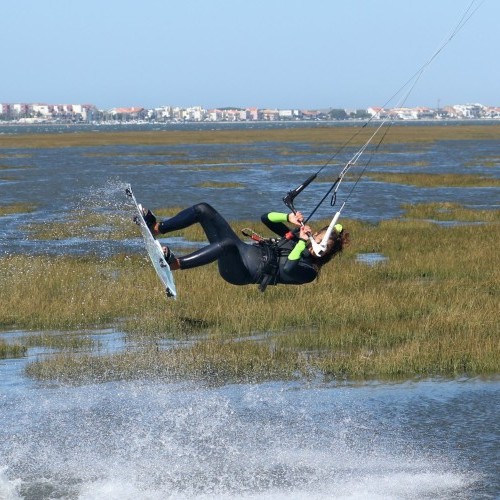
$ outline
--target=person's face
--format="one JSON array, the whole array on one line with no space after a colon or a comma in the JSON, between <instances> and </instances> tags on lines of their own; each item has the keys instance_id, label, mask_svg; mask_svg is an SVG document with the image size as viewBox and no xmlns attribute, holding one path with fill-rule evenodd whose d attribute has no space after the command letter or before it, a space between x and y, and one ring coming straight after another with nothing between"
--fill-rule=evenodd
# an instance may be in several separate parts
<instances>
[{"instance_id":1,"label":"person's face","mask_svg":"<svg viewBox=\"0 0 500 500\"><path fill-rule=\"evenodd\" d=\"M312 235L315 242L320 243L323 237L324 233L323 231L320 231L313 233L313 235Z\"/></svg>"},{"instance_id":2,"label":"person's face","mask_svg":"<svg viewBox=\"0 0 500 500\"><path fill-rule=\"evenodd\" d=\"M324 233L323 231L320 231L313 233L312 236L315 242L317 243L321 243L321 241L324 235ZM309 245L309 251L313 256L317 256L317 255L311 245Z\"/></svg>"}]
</instances>

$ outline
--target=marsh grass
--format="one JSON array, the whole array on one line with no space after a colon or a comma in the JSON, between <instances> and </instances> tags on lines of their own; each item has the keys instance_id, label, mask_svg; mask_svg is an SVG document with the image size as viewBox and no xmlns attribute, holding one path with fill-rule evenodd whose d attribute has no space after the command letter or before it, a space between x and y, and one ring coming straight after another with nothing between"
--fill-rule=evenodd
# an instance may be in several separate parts
<instances>
[{"instance_id":1,"label":"marsh grass","mask_svg":"<svg viewBox=\"0 0 500 500\"><path fill-rule=\"evenodd\" d=\"M196 166L200 166L223 165L229 169L228 163L233 163L227 158L216 158L210 157L209 159L203 158L190 158L189 157L182 159L176 159L168 158L162 161L155 160L143 161L145 160L123 163L127 166L136 165L143 165L164 166L166 167L174 165L180 165L184 167ZM205 168L192 169L195 170L205 170Z\"/></svg>"},{"instance_id":2,"label":"marsh grass","mask_svg":"<svg viewBox=\"0 0 500 500\"><path fill-rule=\"evenodd\" d=\"M498 248L500 223L453 227L443 227L420 220L393 220L374 225L344 220L353 242L343 255L324 268L319 279L311 285L269 287L264 295L255 286L237 287L227 284L220 278L215 264L176 273L179 300L167 300L146 258L119 256L104 260L78 257L45 257L32 261L13 256L2 258L0 299L3 305L0 317L0 324L25 328L47 329L103 327L119 323L129 335L153 346L163 338L192 339L193 345L165 352L158 348L95 358L69 353L32 364L29 371L33 376L70 379L158 376L242 380L282 378L320 373L327 377L354 379L391 378L490 374L499 373L500 347L498 308L500 293L500 258ZM381 252L388 261L368 267L355 259L358 252ZM30 292L33 299L21 302Z\"/></svg>"},{"instance_id":3,"label":"marsh grass","mask_svg":"<svg viewBox=\"0 0 500 500\"><path fill-rule=\"evenodd\" d=\"M27 230L29 239L48 240L59 240L71 238L82 238L88 240L117 240L134 237L139 235L138 229L132 221L133 213L131 209L128 217L121 212L117 212L103 216L102 214L91 210L75 210L69 211L66 215L66 220L62 221L35 222L23 225L23 229Z\"/></svg>"},{"instance_id":4,"label":"marsh grass","mask_svg":"<svg viewBox=\"0 0 500 500\"><path fill-rule=\"evenodd\" d=\"M106 260L100 260L96 257L42 256L28 259L23 256L12 255L1 258L0 281L1 285L0 294L0 326L7 327L14 325L25 330L74 330L82 328L95 328L103 325L114 324L121 318L133 315L137 310L133 305L137 303L136 296L142 292L141 287L133 284L148 264L144 258L118 255ZM124 288L132 292L122 301Z\"/></svg>"},{"instance_id":5,"label":"marsh grass","mask_svg":"<svg viewBox=\"0 0 500 500\"><path fill-rule=\"evenodd\" d=\"M28 375L41 379L58 379L62 381L75 383L129 379L148 378L152 377L171 380L186 379L197 379L208 380L213 383L221 384L229 382L255 382L272 379L290 379L308 371L308 367L293 353L254 342L224 342L213 341L202 343L197 343L191 347L164 351L153 349L97 357L89 355L70 356L66 355L57 355L46 362L31 363L27 368Z\"/></svg>"},{"instance_id":6,"label":"marsh grass","mask_svg":"<svg viewBox=\"0 0 500 500\"><path fill-rule=\"evenodd\" d=\"M214 172L238 172L244 170L244 166L240 165L222 164L215 164L215 165L211 163L203 170ZM249 166L249 164L245 162L245 167Z\"/></svg>"},{"instance_id":7,"label":"marsh grass","mask_svg":"<svg viewBox=\"0 0 500 500\"><path fill-rule=\"evenodd\" d=\"M10 205L6 205L0 206L0 216L10 215L14 214L29 213L33 212L37 209L37 205L32 203L26 203L15 203Z\"/></svg>"},{"instance_id":8,"label":"marsh grass","mask_svg":"<svg viewBox=\"0 0 500 500\"><path fill-rule=\"evenodd\" d=\"M0 170L22 170L31 168L35 168L33 166L29 165L10 165L0 164Z\"/></svg>"},{"instance_id":9,"label":"marsh grass","mask_svg":"<svg viewBox=\"0 0 500 500\"><path fill-rule=\"evenodd\" d=\"M476 159L465 163L464 165L467 166L476 166L480 165L484 167L490 168L499 166L500 164L500 157L498 156L481 156Z\"/></svg>"},{"instance_id":10,"label":"marsh grass","mask_svg":"<svg viewBox=\"0 0 500 500\"><path fill-rule=\"evenodd\" d=\"M121 152L113 151L85 152L82 153L82 156L87 157L122 157L129 158L127 157L135 158L133 157L152 156L165 156L188 157L188 153L179 151L167 150L161 151L139 151L127 152L119 151Z\"/></svg>"},{"instance_id":11,"label":"marsh grass","mask_svg":"<svg viewBox=\"0 0 500 500\"><path fill-rule=\"evenodd\" d=\"M156 145L160 146L186 144L239 144L261 142L293 142L324 143L342 146L348 140L352 146L362 144L372 135L377 123L364 128L342 127L330 127L258 130L254 129L234 130L176 131L155 131L85 132L62 134L27 134L0 136L0 148L40 148L86 146L136 145ZM500 138L500 125L496 125L417 126L403 126L393 125L384 140L384 144L399 143L425 143L443 140L488 140Z\"/></svg>"},{"instance_id":12,"label":"marsh grass","mask_svg":"<svg viewBox=\"0 0 500 500\"><path fill-rule=\"evenodd\" d=\"M26 153L0 153L0 159L7 158L28 158L33 156L32 154Z\"/></svg>"},{"instance_id":13,"label":"marsh grass","mask_svg":"<svg viewBox=\"0 0 500 500\"><path fill-rule=\"evenodd\" d=\"M382 182L386 182L410 185L421 187L439 187L443 186L450 187L496 187L500 186L500 178L489 177L465 174L441 174L419 173L388 173L366 172L365 176L375 181Z\"/></svg>"},{"instance_id":14,"label":"marsh grass","mask_svg":"<svg viewBox=\"0 0 500 500\"><path fill-rule=\"evenodd\" d=\"M401 206L405 211L405 217L416 219L427 219L439 221L474 222L496 222L500 221L500 210L481 210L469 209L455 203L445 202L434 202L436 203L412 204L406 204Z\"/></svg>"},{"instance_id":15,"label":"marsh grass","mask_svg":"<svg viewBox=\"0 0 500 500\"><path fill-rule=\"evenodd\" d=\"M24 356L26 354L27 348L24 346L17 344L10 344L0 339L0 359L11 358L15 358Z\"/></svg>"},{"instance_id":16,"label":"marsh grass","mask_svg":"<svg viewBox=\"0 0 500 500\"><path fill-rule=\"evenodd\" d=\"M233 182L225 182L205 181L207 182L203 182L196 185L197 187L208 188L213 188L217 189L224 188L241 188L245 187L245 185L241 183Z\"/></svg>"},{"instance_id":17,"label":"marsh grass","mask_svg":"<svg viewBox=\"0 0 500 500\"><path fill-rule=\"evenodd\" d=\"M93 340L88 336L83 336L80 334L73 334L48 332L46 333L40 333L27 335L21 338L20 343L26 347L46 347L65 350L66 349L74 350L72 349L91 348L94 344Z\"/></svg>"},{"instance_id":18,"label":"marsh grass","mask_svg":"<svg viewBox=\"0 0 500 500\"><path fill-rule=\"evenodd\" d=\"M376 163L374 162L370 163L370 167L385 167L389 168L400 167L426 167L430 165L430 161L417 160L412 161L393 161L382 163Z\"/></svg>"}]
</instances>

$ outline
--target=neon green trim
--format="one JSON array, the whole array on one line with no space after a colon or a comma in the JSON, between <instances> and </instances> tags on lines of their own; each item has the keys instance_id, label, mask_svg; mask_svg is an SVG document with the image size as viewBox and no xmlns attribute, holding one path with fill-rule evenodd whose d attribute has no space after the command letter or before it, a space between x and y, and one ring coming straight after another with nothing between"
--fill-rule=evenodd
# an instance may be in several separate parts
<instances>
[{"instance_id":1,"label":"neon green trim","mask_svg":"<svg viewBox=\"0 0 500 500\"><path fill-rule=\"evenodd\" d=\"M288 214L275 212L271 212L267 214L268 220L271 222L288 222Z\"/></svg>"},{"instance_id":2,"label":"neon green trim","mask_svg":"<svg viewBox=\"0 0 500 500\"><path fill-rule=\"evenodd\" d=\"M301 256L302 252L305 250L307 243L303 240L299 240L293 249L290 253L288 257L288 260L298 260Z\"/></svg>"}]
</instances>

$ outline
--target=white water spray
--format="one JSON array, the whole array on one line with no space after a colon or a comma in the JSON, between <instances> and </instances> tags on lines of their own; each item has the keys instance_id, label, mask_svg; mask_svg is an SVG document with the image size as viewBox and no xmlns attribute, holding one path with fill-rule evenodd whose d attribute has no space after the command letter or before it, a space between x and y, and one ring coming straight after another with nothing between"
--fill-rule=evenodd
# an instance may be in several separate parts
<instances>
[{"instance_id":1,"label":"white water spray","mask_svg":"<svg viewBox=\"0 0 500 500\"><path fill-rule=\"evenodd\" d=\"M47 386L8 397L1 413L4 426L0 448L0 463L4 468L0 476L0 492L9 500L20 498L136 499L195 498L201 499L224 498L407 498L437 497L464 489L471 481L443 457L426 457L398 426L378 417L380 409L369 390L352 388L307 388L290 384L273 384L216 388L199 387L188 384L165 384L154 382L119 382L96 386L70 387Z\"/></svg>"}]
</instances>

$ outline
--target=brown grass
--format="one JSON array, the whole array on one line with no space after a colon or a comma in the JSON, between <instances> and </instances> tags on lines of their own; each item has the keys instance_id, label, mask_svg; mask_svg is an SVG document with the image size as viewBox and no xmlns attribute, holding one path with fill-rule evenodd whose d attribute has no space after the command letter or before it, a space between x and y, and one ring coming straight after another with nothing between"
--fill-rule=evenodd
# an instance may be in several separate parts
<instances>
[{"instance_id":1,"label":"brown grass","mask_svg":"<svg viewBox=\"0 0 500 500\"><path fill-rule=\"evenodd\" d=\"M363 144L373 133L375 125L359 130L359 134L353 139L354 127L330 127L282 129L266 129L191 131L160 131L82 132L67 134L29 134L0 136L0 148L36 148L84 146L189 144L193 143L202 144L240 144L250 142L301 142L339 144L351 140L351 144ZM401 126L393 125L384 140L385 144L402 142L411 143L422 143L440 140L488 140L500 138L500 125L493 125Z\"/></svg>"},{"instance_id":2,"label":"brown grass","mask_svg":"<svg viewBox=\"0 0 500 500\"><path fill-rule=\"evenodd\" d=\"M465 174L450 174L412 173L374 173L368 172L364 175L373 180L381 182L386 182L410 185L421 187L500 187L500 178L482 176Z\"/></svg>"},{"instance_id":3,"label":"brown grass","mask_svg":"<svg viewBox=\"0 0 500 500\"><path fill-rule=\"evenodd\" d=\"M3 258L0 278L1 324L19 328L50 329L72 329L118 325L132 337L140 337L142 345L165 338L192 339L194 344L166 354L140 351L91 361L69 354L35 364L31 370L71 378L88 368L87 375L116 376L153 375L204 376L241 379L284 377L313 372L341 378L358 379L468 374L473 375L498 373L500 369L500 335L497 318L500 293L500 256L497 248L500 235L500 223L469 226L443 227L417 220L399 221L394 219L374 226L344 220L353 242L343 255L324 268L318 281L310 285L269 287L264 295L255 286L237 287L226 284L219 276L215 265L176 273L179 296L177 301L167 299L146 258L118 256L105 260L78 257L42 257L29 261L20 257ZM357 262L356 255L365 252L380 252L389 259L373 267ZM257 334L260 340L249 340Z\"/></svg>"}]
</instances>

